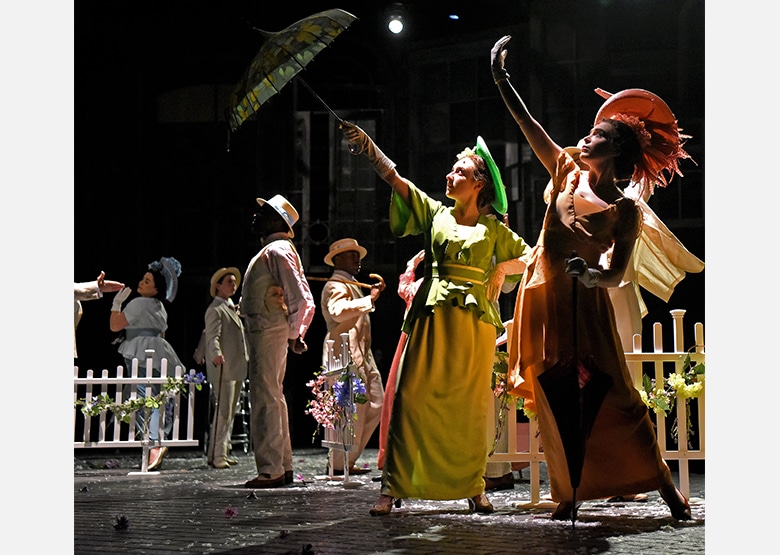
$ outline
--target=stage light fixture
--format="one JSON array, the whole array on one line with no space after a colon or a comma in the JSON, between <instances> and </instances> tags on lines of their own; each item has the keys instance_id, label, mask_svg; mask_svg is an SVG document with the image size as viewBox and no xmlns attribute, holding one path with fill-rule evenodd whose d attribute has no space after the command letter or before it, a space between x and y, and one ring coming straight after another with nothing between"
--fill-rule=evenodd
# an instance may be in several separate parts
<instances>
[{"instance_id":1,"label":"stage light fixture","mask_svg":"<svg viewBox=\"0 0 780 555\"><path fill-rule=\"evenodd\" d=\"M390 19L388 23L388 29L394 34L400 34L403 30L404 26L403 19L401 15L394 14L390 16Z\"/></svg>"},{"instance_id":2,"label":"stage light fixture","mask_svg":"<svg viewBox=\"0 0 780 555\"><path fill-rule=\"evenodd\" d=\"M397 35L403 32L405 26L406 12L404 5L398 2L394 2L387 11L387 26L390 32Z\"/></svg>"}]
</instances>

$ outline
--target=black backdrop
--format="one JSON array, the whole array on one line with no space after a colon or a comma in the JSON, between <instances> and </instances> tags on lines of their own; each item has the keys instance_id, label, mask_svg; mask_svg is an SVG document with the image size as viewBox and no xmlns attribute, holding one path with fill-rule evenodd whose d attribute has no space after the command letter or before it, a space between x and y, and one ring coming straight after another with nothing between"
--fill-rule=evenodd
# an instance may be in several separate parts
<instances>
[{"instance_id":1,"label":"black backdrop","mask_svg":"<svg viewBox=\"0 0 780 555\"><path fill-rule=\"evenodd\" d=\"M92 280L100 270L134 288L150 261L174 255L184 266L178 297L169 308L169 339L187 365L201 332L203 312L209 302L207 279L219 266L236 265L243 271L259 245L249 230L253 199L264 190L279 190L289 174L290 164L279 145L291 140L286 131L291 114L291 91L285 90L269 103L261 117L268 134L236 134L226 151L227 130L218 105L196 123L169 125L159 120L158 105L169 91L189 86L211 87L235 83L261 43L248 24L275 31L307 15L337 6L360 17L307 72L307 81L330 94L325 57L332 55L364 65L367 50L373 58L391 59L398 90L386 84L386 65L363 68L392 95L404 96L408 58L427 45L457 44L465 36L499 37L509 25L524 29L529 12L552 28L561 20L577 29L582 42L580 57L601 60L584 75L573 75L583 89L621 83L619 72L640 50L657 49L659 59L669 59L669 51L696 69L685 76L690 86L668 101L685 121L696 122L693 145L699 170L703 173L704 57L703 2L662 0L644 4L615 0L567 1L556 3L553 11L544 0L508 2L448 2L445 7L469 18L452 23L442 7L426 1L405 2L410 28L403 38L389 36L382 23L390 2L301 2L267 11L265 4L228 1L204 5L180 2L80 3L75 12L74 282ZM308 396L304 383L318 367L324 326L318 314L307 337L311 350L299 358L291 354L286 383L295 446L310 446L314 421L303 413ZM108 328L109 298L84 304L84 316L78 330L81 368L102 369L122 364ZM692 343L692 323L704 321L704 273L690 276L679 285L668 305L646 293L650 314L645 321L670 324L669 309L686 308L686 334ZM394 293L397 277L387 273L388 291L382 298L373 321L380 369L386 374L397 340L403 305ZM658 205L657 211L692 252L704 258L703 187L691 198L667 196L673 205L685 200L695 209L693 218L677 206ZM648 64L640 87L660 92L681 76L660 65ZM355 92L346 100L329 96L336 105L349 101L347 108L378 108ZM408 243L396 253L396 274L401 272L407 257L419 247ZM576 60L556 59L556 44L548 44L553 67L577 67ZM700 22L696 33L674 33L683 18ZM261 167L256 152L263 151L275 163ZM396 129L396 135L419 133L416 129ZM311 283L317 302L322 285ZM402 106L417 100L404 97L396 102ZM205 417L199 421L196 433L202 433ZM205 395L198 396L199 407L204 407ZM350 83L340 83L341 91L350 89ZM533 243L536 230L526 234ZM366 84L354 83L354 91Z\"/></svg>"}]
</instances>

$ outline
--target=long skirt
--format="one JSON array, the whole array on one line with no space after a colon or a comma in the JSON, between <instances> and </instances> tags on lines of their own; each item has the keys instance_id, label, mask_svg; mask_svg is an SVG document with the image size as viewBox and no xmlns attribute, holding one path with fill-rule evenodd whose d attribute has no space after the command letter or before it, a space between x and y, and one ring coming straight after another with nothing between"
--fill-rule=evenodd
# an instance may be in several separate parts
<instances>
[{"instance_id":1,"label":"long skirt","mask_svg":"<svg viewBox=\"0 0 780 555\"><path fill-rule=\"evenodd\" d=\"M399 374L389 427L381 490L383 494L398 498L441 500L469 498L484 492L484 477L489 449L487 429L488 411L493 409L490 385L495 349L496 327L479 320L474 312L459 307L437 306L434 312L418 319L412 327L399 367Z\"/></svg>"}]
</instances>

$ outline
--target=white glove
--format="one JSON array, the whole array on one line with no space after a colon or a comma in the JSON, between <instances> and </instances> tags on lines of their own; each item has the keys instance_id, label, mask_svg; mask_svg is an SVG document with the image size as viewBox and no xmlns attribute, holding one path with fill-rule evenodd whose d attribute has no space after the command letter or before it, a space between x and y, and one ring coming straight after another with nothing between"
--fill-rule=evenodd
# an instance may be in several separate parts
<instances>
[{"instance_id":1,"label":"white glove","mask_svg":"<svg viewBox=\"0 0 780 555\"><path fill-rule=\"evenodd\" d=\"M129 287L125 287L115 294L112 305L112 311L121 312L121 306L124 301L129 297L132 291Z\"/></svg>"},{"instance_id":2,"label":"white glove","mask_svg":"<svg viewBox=\"0 0 780 555\"><path fill-rule=\"evenodd\" d=\"M358 126L344 120L340 125L340 129L349 143L349 150L354 155L365 154L374 167L375 171L385 180L395 168L396 164L385 155L368 135Z\"/></svg>"},{"instance_id":3,"label":"white glove","mask_svg":"<svg viewBox=\"0 0 780 555\"><path fill-rule=\"evenodd\" d=\"M500 263L493 267L488 273L486 280L486 293L488 298L491 302L495 302L499 297L506 275L522 274L526 270L526 263L519 259L511 259Z\"/></svg>"},{"instance_id":4,"label":"white glove","mask_svg":"<svg viewBox=\"0 0 780 555\"><path fill-rule=\"evenodd\" d=\"M566 273L577 278L588 288L592 288L597 285L601 277L601 271L593 268L589 268L586 261L580 257L574 257L566 260Z\"/></svg>"}]
</instances>

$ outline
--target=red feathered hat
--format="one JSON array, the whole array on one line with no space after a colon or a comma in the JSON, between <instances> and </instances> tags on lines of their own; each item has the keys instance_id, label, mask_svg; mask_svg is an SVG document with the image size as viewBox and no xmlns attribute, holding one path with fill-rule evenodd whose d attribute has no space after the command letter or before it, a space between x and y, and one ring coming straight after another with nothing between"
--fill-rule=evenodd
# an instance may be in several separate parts
<instances>
[{"instance_id":1,"label":"red feathered hat","mask_svg":"<svg viewBox=\"0 0 780 555\"><path fill-rule=\"evenodd\" d=\"M613 95L597 87L594 91L606 100L596 114L594 126L604 119L614 119L629 125L637 135L643 152L642 158L636 165L633 180L642 183L652 192L655 185L666 187L674 174L683 175L678 166L678 159L693 159L681 147L690 136L681 133L674 115L666 103L654 93L641 89L627 89ZM669 172L668 179L664 172Z\"/></svg>"}]
</instances>

